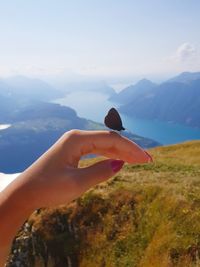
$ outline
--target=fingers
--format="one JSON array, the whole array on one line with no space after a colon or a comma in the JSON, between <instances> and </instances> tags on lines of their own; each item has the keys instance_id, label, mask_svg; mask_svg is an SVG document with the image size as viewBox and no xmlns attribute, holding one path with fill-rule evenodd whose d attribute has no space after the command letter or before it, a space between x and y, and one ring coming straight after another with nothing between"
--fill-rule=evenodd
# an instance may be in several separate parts
<instances>
[{"instance_id":1,"label":"fingers","mask_svg":"<svg viewBox=\"0 0 200 267\"><path fill-rule=\"evenodd\" d=\"M76 189L75 187L74 193L75 191L77 195L76 197L80 195L87 190L95 185L108 179L119 171L123 166L124 162L121 160L116 160L111 159L107 160L104 160L94 164L94 165L84 168L74 169L70 171L71 173L73 184L75 184Z\"/></svg>"},{"instance_id":2,"label":"fingers","mask_svg":"<svg viewBox=\"0 0 200 267\"><path fill-rule=\"evenodd\" d=\"M72 157L77 159L84 155L92 153L102 155L107 157L112 158L120 159L129 163L146 163L152 161L151 157L141 148L136 144L130 140L112 131L76 131L74 137L76 138L70 138L73 142Z\"/></svg>"}]
</instances>

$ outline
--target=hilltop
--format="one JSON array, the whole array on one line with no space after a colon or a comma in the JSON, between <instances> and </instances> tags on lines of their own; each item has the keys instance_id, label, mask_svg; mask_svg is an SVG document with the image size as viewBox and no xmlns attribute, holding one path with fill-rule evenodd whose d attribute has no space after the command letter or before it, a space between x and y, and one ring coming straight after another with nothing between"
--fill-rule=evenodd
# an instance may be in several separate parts
<instances>
[{"instance_id":1,"label":"hilltop","mask_svg":"<svg viewBox=\"0 0 200 267\"><path fill-rule=\"evenodd\" d=\"M15 266L16 260L23 266L43 266L118 267L155 267L182 266L187 267L198 266L200 255L200 165L200 141L194 141L171 146L159 147L149 150L154 158L154 163L147 165L127 165L114 177L108 181L99 185L87 192L80 198L67 205L62 206L56 209L42 209L33 213L24 225L15 240L9 266ZM92 164L96 159L80 161L82 167Z\"/></svg>"}]
</instances>

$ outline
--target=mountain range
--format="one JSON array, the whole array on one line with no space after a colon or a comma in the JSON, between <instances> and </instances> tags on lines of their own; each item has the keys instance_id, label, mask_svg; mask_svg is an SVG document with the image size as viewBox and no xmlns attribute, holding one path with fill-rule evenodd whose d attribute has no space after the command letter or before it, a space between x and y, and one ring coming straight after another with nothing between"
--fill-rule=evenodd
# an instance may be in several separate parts
<instances>
[{"instance_id":1,"label":"mountain range","mask_svg":"<svg viewBox=\"0 0 200 267\"><path fill-rule=\"evenodd\" d=\"M79 117L73 109L56 104L50 103L48 101L64 94L63 93L39 79L31 79L24 77L19 76L0 80L0 124L11 124L11 127L0 131L0 170L4 172L16 172L24 170L52 145L64 132L74 128L88 130L101 129L105 129L104 125ZM110 94L112 101L117 101L121 103L120 111L129 115L142 118L153 119L176 122L200 128L200 73L184 73L158 85L145 79L133 86L126 88L118 94ZM153 140L139 136L129 132L124 132L126 136L145 148L161 145Z\"/></svg>"},{"instance_id":2,"label":"mountain range","mask_svg":"<svg viewBox=\"0 0 200 267\"><path fill-rule=\"evenodd\" d=\"M20 75L16 76L12 76L7 78L0 79L0 95L6 96L8 97L12 96L16 99L20 99L43 100L47 101L65 96L68 93L76 91L85 91L100 92L112 96L116 94L114 89L106 84L106 82L102 81L80 81L68 83L64 81L61 85L59 82L55 83L47 82L41 79L36 78L32 78Z\"/></svg>"},{"instance_id":3,"label":"mountain range","mask_svg":"<svg viewBox=\"0 0 200 267\"><path fill-rule=\"evenodd\" d=\"M121 104L120 109L121 112L129 115L130 116L147 119L164 121L178 123L194 127L200 127L200 72L193 73L185 72L160 84L155 84L148 80L144 79L140 81L136 84L132 86L126 88L116 95L110 98L112 101L117 102Z\"/></svg>"},{"instance_id":4,"label":"mountain range","mask_svg":"<svg viewBox=\"0 0 200 267\"><path fill-rule=\"evenodd\" d=\"M63 91L56 89L47 83L39 79L32 79L22 76L17 76L0 80L0 124L11 124L11 127L6 129L0 130L0 171L10 173L23 171L26 168L32 163L43 153L65 132L72 129L79 129L88 130L105 129L104 125L93 121L78 117L76 111L71 108L48 102L51 100L66 95L66 91ZM156 141L127 132L123 134L145 148L161 145ZM110 88L105 86L105 84L99 83L97 88L104 87L104 93L114 94ZM88 89L92 90L92 86L90 87L86 86L84 90Z\"/></svg>"},{"instance_id":5,"label":"mountain range","mask_svg":"<svg viewBox=\"0 0 200 267\"><path fill-rule=\"evenodd\" d=\"M63 96L63 93L59 90L58 90L46 82L40 79L32 78L27 77L18 75L19 76L8 77L10 78L5 78L0 80L0 95L6 96L7 97L11 97L17 100L29 99L34 100L38 99L43 100L49 100L57 98Z\"/></svg>"}]
</instances>

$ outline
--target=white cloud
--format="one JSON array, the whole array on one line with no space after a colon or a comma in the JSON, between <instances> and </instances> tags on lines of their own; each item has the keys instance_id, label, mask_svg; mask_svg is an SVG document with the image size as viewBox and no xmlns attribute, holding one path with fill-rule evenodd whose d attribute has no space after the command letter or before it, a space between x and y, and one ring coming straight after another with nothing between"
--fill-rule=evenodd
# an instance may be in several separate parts
<instances>
[{"instance_id":1,"label":"white cloud","mask_svg":"<svg viewBox=\"0 0 200 267\"><path fill-rule=\"evenodd\" d=\"M179 48L177 48L171 55L164 59L163 60L163 65L165 70L168 70L172 72L194 71L200 71L200 47L198 46L194 46L192 43L186 42L177 47Z\"/></svg>"},{"instance_id":2,"label":"white cloud","mask_svg":"<svg viewBox=\"0 0 200 267\"><path fill-rule=\"evenodd\" d=\"M188 43L184 43L178 47L175 54L174 58L178 61L181 62L185 62L193 60L197 54L197 51L193 44Z\"/></svg>"}]
</instances>

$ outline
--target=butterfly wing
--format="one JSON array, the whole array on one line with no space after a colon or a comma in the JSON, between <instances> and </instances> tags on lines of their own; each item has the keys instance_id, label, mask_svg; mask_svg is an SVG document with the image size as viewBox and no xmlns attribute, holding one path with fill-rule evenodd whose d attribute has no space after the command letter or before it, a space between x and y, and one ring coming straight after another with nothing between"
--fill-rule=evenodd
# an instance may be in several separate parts
<instances>
[{"instance_id":1,"label":"butterfly wing","mask_svg":"<svg viewBox=\"0 0 200 267\"><path fill-rule=\"evenodd\" d=\"M122 121L118 112L115 108L111 108L106 116L104 120L105 125L109 128L113 129L114 130L119 130L117 131L125 130L125 129L122 125Z\"/></svg>"}]
</instances>

